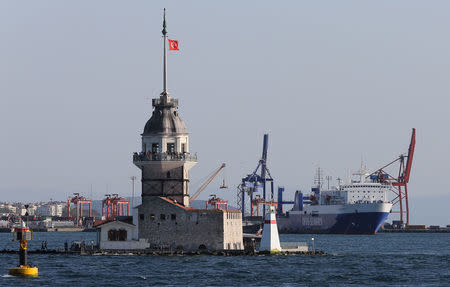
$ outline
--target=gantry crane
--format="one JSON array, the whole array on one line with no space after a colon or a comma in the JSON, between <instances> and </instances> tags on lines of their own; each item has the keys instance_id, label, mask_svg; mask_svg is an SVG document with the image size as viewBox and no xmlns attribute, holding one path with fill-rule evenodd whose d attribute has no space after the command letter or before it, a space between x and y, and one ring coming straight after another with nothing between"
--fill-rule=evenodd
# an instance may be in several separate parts
<instances>
[{"instance_id":1,"label":"gantry crane","mask_svg":"<svg viewBox=\"0 0 450 287\"><path fill-rule=\"evenodd\" d=\"M83 204L88 204L89 208L89 217L92 217L92 204L91 200L86 198L78 193L74 193L72 198L69 198L67 202L68 213L68 217L72 219L71 212L71 204L74 204L76 209L76 217L77 221L80 217L83 217Z\"/></svg>"},{"instance_id":2,"label":"gantry crane","mask_svg":"<svg viewBox=\"0 0 450 287\"><path fill-rule=\"evenodd\" d=\"M104 199L102 201L102 217L104 217L107 219L113 219L119 216L129 216L130 206L130 205L129 201L124 198L121 197L120 198L118 194L106 194Z\"/></svg>"},{"instance_id":3,"label":"gantry crane","mask_svg":"<svg viewBox=\"0 0 450 287\"><path fill-rule=\"evenodd\" d=\"M407 155L402 154L396 159L379 169L373 172L368 176L372 180L377 182L388 183L392 184L394 188L395 197L392 201L393 205L399 204L399 211L392 211L396 213L400 213L400 221L404 222L403 221L405 215L406 217L406 225L409 225L409 220L410 218L409 213L408 194L407 185L409 181L415 147L415 139L416 131L413 127L412 132L411 139ZM399 164L399 169L397 175L391 175L385 170L392 165L398 162Z\"/></svg>"},{"instance_id":4,"label":"gantry crane","mask_svg":"<svg viewBox=\"0 0 450 287\"><path fill-rule=\"evenodd\" d=\"M218 197L214 194L211 194L210 197L206 203L206 209L223 209L227 210L228 208L228 201L226 200L224 200Z\"/></svg>"},{"instance_id":5,"label":"gantry crane","mask_svg":"<svg viewBox=\"0 0 450 287\"><path fill-rule=\"evenodd\" d=\"M253 201L253 196L261 187L263 192L262 197L265 203L267 198L266 195L266 182L270 180L271 186L271 195L270 199L273 200L274 198L274 192L273 179L271 175L267 166L268 139L268 134L264 134L263 143L263 148L262 155L255 170L244 178L242 180L238 187L237 197L237 201L238 207L241 210L243 218L245 215L245 194L247 193L249 197L251 205ZM265 205L263 205L263 217L265 214ZM261 169L259 174L259 169Z\"/></svg>"}]
</instances>

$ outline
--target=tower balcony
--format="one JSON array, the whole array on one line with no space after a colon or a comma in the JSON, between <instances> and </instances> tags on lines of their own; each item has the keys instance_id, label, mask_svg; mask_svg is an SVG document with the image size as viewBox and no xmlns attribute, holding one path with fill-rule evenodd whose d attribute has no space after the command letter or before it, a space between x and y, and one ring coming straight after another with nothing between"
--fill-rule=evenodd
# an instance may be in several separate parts
<instances>
[{"instance_id":1,"label":"tower balcony","mask_svg":"<svg viewBox=\"0 0 450 287\"><path fill-rule=\"evenodd\" d=\"M155 106L163 106L174 107L178 107L178 99L171 98L167 101L160 98L154 98L156 99L152 99L152 105Z\"/></svg>"},{"instance_id":2,"label":"tower balcony","mask_svg":"<svg viewBox=\"0 0 450 287\"><path fill-rule=\"evenodd\" d=\"M144 152L139 153L135 152L133 155L133 160L134 164L145 163L145 162L168 161L182 161L197 162L197 154L185 153L170 153L166 152L158 153L142 153Z\"/></svg>"}]
</instances>

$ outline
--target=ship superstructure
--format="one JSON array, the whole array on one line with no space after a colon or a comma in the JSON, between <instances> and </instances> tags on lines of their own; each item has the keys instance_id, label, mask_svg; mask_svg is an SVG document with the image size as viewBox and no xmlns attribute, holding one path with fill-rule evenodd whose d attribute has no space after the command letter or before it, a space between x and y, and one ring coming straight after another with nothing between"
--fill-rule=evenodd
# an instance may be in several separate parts
<instances>
[{"instance_id":1,"label":"ship superstructure","mask_svg":"<svg viewBox=\"0 0 450 287\"><path fill-rule=\"evenodd\" d=\"M338 186L322 190L321 183L317 184L316 187L312 188L311 200L313 201L311 205L335 205L344 204L367 203L378 203L387 201L387 192L393 189L393 186L389 183L381 183L368 180L365 179L370 175L363 167L353 175L359 176L359 180L351 180L345 184L341 184L341 180L338 178ZM322 181L316 177L316 181ZM320 176L320 169L318 169L318 173Z\"/></svg>"}]
</instances>

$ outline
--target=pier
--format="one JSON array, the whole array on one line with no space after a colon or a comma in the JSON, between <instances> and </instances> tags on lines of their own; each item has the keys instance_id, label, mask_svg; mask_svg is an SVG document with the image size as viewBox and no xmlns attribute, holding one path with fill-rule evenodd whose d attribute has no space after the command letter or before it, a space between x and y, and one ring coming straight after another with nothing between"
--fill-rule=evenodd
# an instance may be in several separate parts
<instances>
[{"instance_id":1,"label":"pier","mask_svg":"<svg viewBox=\"0 0 450 287\"><path fill-rule=\"evenodd\" d=\"M275 254L271 254L270 252L245 250L234 250L212 251L205 250L197 251L167 250L92 250L82 250L76 251L70 250L66 251L61 249L50 249L46 250L32 250L28 251L28 254L40 254L63 255L135 255L162 256L190 256L199 255L222 256L248 256L271 255L284 255L284 256L291 255L330 255L322 251L282 251ZM3 249L4 250L0 250L0 254L16 254L20 251Z\"/></svg>"}]
</instances>

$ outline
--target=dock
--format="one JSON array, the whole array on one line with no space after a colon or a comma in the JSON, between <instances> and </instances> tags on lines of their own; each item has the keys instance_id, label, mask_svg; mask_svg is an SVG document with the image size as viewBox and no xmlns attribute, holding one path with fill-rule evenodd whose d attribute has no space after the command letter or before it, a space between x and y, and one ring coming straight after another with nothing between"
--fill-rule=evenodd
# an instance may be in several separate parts
<instances>
[{"instance_id":1,"label":"dock","mask_svg":"<svg viewBox=\"0 0 450 287\"><path fill-rule=\"evenodd\" d=\"M377 232L380 233L450 233L450 229L448 228L430 229L431 228L423 229L414 229L406 228L404 229L381 229Z\"/></svg>"}]
</instances>

